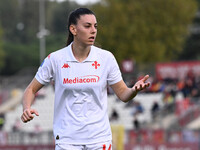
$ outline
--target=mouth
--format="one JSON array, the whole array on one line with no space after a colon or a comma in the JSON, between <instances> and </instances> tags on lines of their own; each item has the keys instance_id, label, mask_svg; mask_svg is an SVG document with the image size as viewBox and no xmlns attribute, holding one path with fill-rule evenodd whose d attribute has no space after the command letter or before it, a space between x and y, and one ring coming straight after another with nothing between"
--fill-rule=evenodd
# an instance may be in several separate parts
<instances>
[{"instance_id":1,"label":"mouth","mask_svg":"<svg viewBox=\"0 0 200 150\"><path fill-rule=\"evenodd\" d=\"M88 38L91 40L95 40L95 37L93 36Z\"/></svg>"}]
</instances>

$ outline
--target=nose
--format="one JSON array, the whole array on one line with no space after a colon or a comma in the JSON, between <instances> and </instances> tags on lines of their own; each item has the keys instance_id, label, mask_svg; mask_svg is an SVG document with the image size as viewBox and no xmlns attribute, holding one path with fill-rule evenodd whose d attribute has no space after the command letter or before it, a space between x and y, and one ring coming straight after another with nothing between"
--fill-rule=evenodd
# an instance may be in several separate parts
<instances>
[{"instance_id":1,"label":"nose","mask_svg":"<svg viewBox=\"0 0 200 150\"><path fill-rule=\"evenodd\" d=\"M92 26L91 30L91 34L92 32L93 34L97 32L97 30L95 26Z\"/></svg>"}]
</instances>

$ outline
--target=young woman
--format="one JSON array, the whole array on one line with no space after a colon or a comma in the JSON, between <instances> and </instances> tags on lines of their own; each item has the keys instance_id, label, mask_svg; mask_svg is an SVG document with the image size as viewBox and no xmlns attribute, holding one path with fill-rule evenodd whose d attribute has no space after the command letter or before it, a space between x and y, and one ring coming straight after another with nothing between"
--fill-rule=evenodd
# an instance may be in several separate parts
<instances>
[{"instance_id":1,"label":"young woman","mask_svg":"<svg viewBox=\"0 0 200 150\"><path fill-rule=\"evenodd\" d=\"M67 45L67 47L52 53L46 58L33 79L26 89L23 98L23 113L21 117L22 121L26 123L34 118L34 113L37 117L39 115L37 111L31 108L32 103L36 93L39 90L53 79L55 82L55 94L54 117L53 128L56 146L56 150L112 150L112 137L107 110L107 87L109 84L115 93L123 102L127 102L133 99L139 91L146 88L151 84L145 82L149 76L147 75L136 83L132 88L128 88L122 79L121 73L115 58L110 52L93 46L97 33L97 21L93 12L86 8L79 8L72 12L69 17L68 24L69 35Z\"/></svg>"}]
</instances>

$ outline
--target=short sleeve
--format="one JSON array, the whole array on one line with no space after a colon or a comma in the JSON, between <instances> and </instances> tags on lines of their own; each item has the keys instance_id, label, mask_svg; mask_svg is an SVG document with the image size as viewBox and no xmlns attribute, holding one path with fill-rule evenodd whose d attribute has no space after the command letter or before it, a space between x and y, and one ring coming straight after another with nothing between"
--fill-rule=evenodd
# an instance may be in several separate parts
<instances>
[{"instance_id":1,"label":"short sleeve","mask_svg":"<svg viewBox=\"0 0 200 150\"><path fill-rule=\"evenodd\" d=\"M116 83L122 80L122 77L121 72L119 68L118 64L113 54L110 53L110 55L108 63L110 67L109 70L108 74L108 78L107 80L109 85L115 84Z\"/></svg>"},{"instance_id":2,"label":"short sleeve","mask_svg":"<svg viewBox=\"0 0 200 150\"><path fill-rule=\"evenodd\" d=\"M38 70L35 76L35 77L38 81L39 82L44 85L48 84L53 78L53 71L54 73L53 69L52 60L50 57L50 54L49 56L45 58Z\"/></svg>"}]
</instances>

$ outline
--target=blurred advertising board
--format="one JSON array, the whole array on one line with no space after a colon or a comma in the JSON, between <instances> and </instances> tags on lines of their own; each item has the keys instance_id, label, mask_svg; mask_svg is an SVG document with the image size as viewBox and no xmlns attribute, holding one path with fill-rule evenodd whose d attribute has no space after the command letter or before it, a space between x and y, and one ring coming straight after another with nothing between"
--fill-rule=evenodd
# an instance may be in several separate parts
<instances>
[{"instance_id":1,"label":"blurred advertising board","mask_svg":"<svg viewBox=\"0 0 200 150\"><path fill-rule=\"evenodd\" d=\"M157 63L156 66L156 76L158 80L167 79L165 78L178 79L183 79L190 73L191 73L195 76L200 76L200 61L184 61L180 62L176 62L162 63Z\"/></svg>"}]
</instances>

